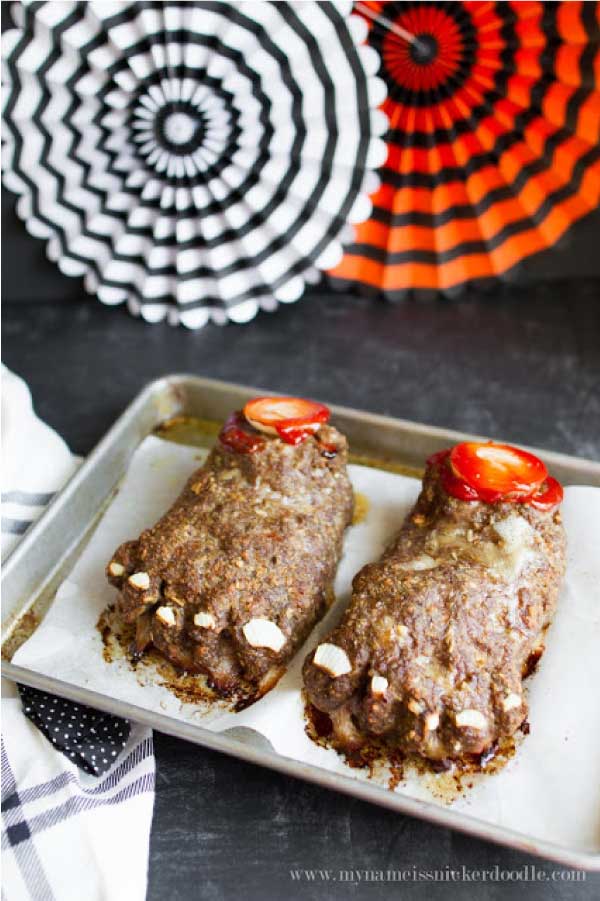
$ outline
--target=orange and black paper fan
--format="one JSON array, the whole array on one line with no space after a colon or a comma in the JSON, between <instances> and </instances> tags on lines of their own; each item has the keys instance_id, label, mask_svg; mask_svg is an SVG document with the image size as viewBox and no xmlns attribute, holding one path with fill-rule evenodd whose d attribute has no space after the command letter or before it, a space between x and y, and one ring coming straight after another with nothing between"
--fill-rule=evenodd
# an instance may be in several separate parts
<instances>
[{"instance_id":1,"label":"orange and black paper fan","mask_svg":"<svg viewBox=\"0 0 600 901\"><path fill-rule=\"evenodd\" d=\"M334 279L361 283L394 300L420 288L453 294L469 283L507 274L525 258L557 243L572 223L597 207L600 197L600 2L477 2L371 2L354 4L368 22L368 42L380 52L381 74L388 84L388 96L381 107L389 118L388 157L380 171L381 185L374 195L372 217L356 229L355 242L330 274Z\"/></svg>"}]
</instances>

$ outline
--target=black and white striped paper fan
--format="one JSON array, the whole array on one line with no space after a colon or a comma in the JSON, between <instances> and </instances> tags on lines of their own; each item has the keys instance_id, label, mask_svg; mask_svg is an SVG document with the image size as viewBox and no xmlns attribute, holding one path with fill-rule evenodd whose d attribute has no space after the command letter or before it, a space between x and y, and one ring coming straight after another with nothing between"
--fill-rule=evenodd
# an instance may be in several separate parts
<instances>
[{"instance_id":1,"label":"black and white striped paper fan","mask_svg":"<svg viewBox=\"0 0 600 901\"><path fill-rule=\"evenodd\" d=\"M378 54L363 44L367 28L348 2L61 2L13 4L16 28L3 35L5 185L20 195L17 209L32 234L47 240L47 252L65 274L84 277L86 289L108 304L122 303L151 323L165 318L197 329L209 320L247 322L261 309L296 300L316 271L336 265L349 224L365 220L371 211L368 195L376 186L375 170L385 158L385 118L378 110L386 89L377 77Z\"/></svg>"}]
</instances>

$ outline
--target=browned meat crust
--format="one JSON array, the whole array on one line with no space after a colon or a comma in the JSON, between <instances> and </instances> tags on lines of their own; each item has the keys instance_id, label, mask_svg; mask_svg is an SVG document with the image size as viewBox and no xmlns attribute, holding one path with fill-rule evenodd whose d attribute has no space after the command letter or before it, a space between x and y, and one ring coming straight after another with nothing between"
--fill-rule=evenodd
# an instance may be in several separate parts
<instances>
[{"instance_id":1,"label":"browned meat crust","mask_svg":"<svg viewBox=\"0 0 600 901\"><path fill-rule=\"evenodd\" d=\"M190 672L204 672L215 689L227 695L249 685L261 692L270 688L318 618L323 615L342 548L343 534L352 517L353 495L347 472L347 441L335 428L324 426L297 447L267 436L257 439L260 446L252 453L238 453L217 442L204 465L192 474L182 493L169 511L137 540L123 543L107 566L107 579L120 590L118 608L124 621L136 624L136 643L139 654L151 643L176 665ZM256 618L276 624L275 636L285 642L278 650L250 644L243 627Z\"/></svg>"},{"instance_id":2,"label":"browned meat crust","mask_svg":"<svg viewBox=\"0 0 600 901\"><path fill-rule=\"evenodd\" d=\"M325 641L346 651L352 671L336 677L314 664L312 652L304 663L304 679L309 701L332 717L336 746L349 751L357 748L370 736L382 738L400 749L434 760L459 759L485 752L498 740L514 733L528 714L521 688L530 657L543 650L543 634L553 615L565 566L565 537L559 512L543 513L523 504L466 502L448 496L440 484L438 468L428 468L419 500L379 562L365 566L354 578L352 600L339 626Z\"/></svg>"}]
</instances>

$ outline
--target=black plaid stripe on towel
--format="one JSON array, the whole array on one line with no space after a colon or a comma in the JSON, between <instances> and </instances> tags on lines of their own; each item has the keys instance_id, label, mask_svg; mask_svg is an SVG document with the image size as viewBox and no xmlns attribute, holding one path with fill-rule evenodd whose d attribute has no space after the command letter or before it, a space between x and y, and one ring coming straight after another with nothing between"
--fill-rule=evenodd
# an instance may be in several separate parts
<instances>
[{"instance_id":1,"label":"black plaid stripe on towel","mask_svg":"<svg viewBox=\"0 0 600 901\"><path fill-rule=\"evenodd\" d=\"M90 776L54 752L44 737L22 714L20 700L16 694L12 697L3 695L2 780L2 832L3 898L7 901L106 901L127 897L128 901L144 901L146 895L149 836L152 817L155 772L151 732L138 726L132 726L126 751L111 769L101 777Z\"/></svg>"},{"instance_id":2,"label":"black plaid stripe on towel","mask_svg":"<svg viewBox=\"0 0 600 901\"><path fill-rule=\"evenodd\" d=\"M153 807L155 771L151 730L30 688L21 688L22 700L15 685L2 679L2 901L112 901L144 901L146 895L149 841ZM75 471L78 463L60 437L35 416L26 384L2 366L2 437L3 451L2 522L2 558L10 554L29 526L43 513L44 507Z\"/></svg>"}]
</instances>

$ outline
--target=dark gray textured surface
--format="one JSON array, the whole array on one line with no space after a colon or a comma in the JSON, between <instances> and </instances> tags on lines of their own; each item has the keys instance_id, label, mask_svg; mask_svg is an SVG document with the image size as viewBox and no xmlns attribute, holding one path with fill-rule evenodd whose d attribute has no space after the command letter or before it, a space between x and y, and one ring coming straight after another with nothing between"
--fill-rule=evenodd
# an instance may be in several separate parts
<instances>
[{"instance_id":1,"label":"dark gray textured surface","mask_svg":"<svg viewBox=\"0 0 600 901\"><path fill-rule=\"evenodd\" d=\"M313 294L274 315L262 314L249 326L208 327L198 332L148 325L129 316L123 308L106 308L91 299L69 304L11 304L4 313L4 359L22 373L30 383L41 415L55 426L77 452L86 453L132 397L150 379L172 371L184 371L315 396L331 401L438 425L442 425L596 458L600 455L600 281L572 281L534 288L504 288L478 299L389 305L345 295Z\"/></svg>"},{"instance_id":2,"label":"dark gray textured surface","mask_svg":"<svg viewBox=\"0 0 600 901\"><path fill-rule=\"evenodd\" d=\"M457 302L410 303L393 307L353 297L315 293L273 316L263 315L249 326L210 327L197 333L134 321L123 309L109 309L82 295L79 281L66 279L44 259L41 244L28 238L12 216L12 198L3 198L4 300L3 361L29 381L39 414L62 433L76 453L87 453L137 391L149 380L172 371L185 371L292 392L300 392L334 402L600 459L600 281L571 280L534 288L504 288ZM332 882L315 873L314 881L293 882L289 870L348 870L444 869L450 867L517 869L532 864L550 874L554 866L523 855L397 815L157 734L157 789L150 864L150 901L307 899L402 898L502 899L527 897L534 901L558 898L592 901L600 895L600 877L589 875L584 882L398 884ZM561 273L600 274L600 259L591 252L598 232L591 219L579 229L573 247L530 263L523 276L554 278Z\"/></svg>"},{"instance_id":3,"label":"dark gray textured surface","mask_svg":"<svg viewBox=\"0 0 600 901\"><path fill-rule=\"evenodd\" d=\"M460 302L390 307L352 297L315 294L273 316L262 315L249 327L208 328L198 333L142 324L118 309L108 309L95 302L6 304L4 310L4 361L29 381L39 414L62 433L75 451L86 454L130 399L148 380L172 371L187 371L317 396L332 401L600 458L600 283L573 282L534 290L500 290L487 297ZM514 869L537 862L532 858L366 805L161 735L155 735L158 770L155 820L152 836L149 898L153 899L326 899L407 897L501 898L596 898L600 892L600 877L589 875L584 883L480 884L351 884L327 881L293 882L289 870L387 870L459 867ZM550 874L551 864L540 864Z\"/></svg>"},{"instance_id":4,"label":"dark gray textured surface","mask_svg":"<svg viewBox=\"0 0 600 901\"><path fill-rule=\"evenodd\" d=\"M314 295L274 316L263 315L249 327L208 328L199 333L145 325L82 296L80 280L64 278L14 218L14 198L2 192L3 255L2 291L5 303L3 360L30 383L39 414L63 434L75 452L87 453L137 391L151 378L173 371L186 371L316 396L336 402L600 459L600 281L555 282L559 278L600 276L600 211L576 226L559 249L523 264L519 277L523 285L541 278L555 281L541 288L506 288L459 302L386 306L348 296ZM156 733L157 788L150 861L149 901L323 899L451 898L460 901L526 898L536 901L561 898L591 901L600 896L600 877L588 875L584 882L542 881L531 883L342 883L333 881L339 869L367 871L461 868L514 870L533 865L551 878L552 865L295 781ZM293 882L289 870L328 870L330 881L315 872L314 881ZM8 23L8 4L2 4L2 26Z\"/></svg>"}]
</instances>

